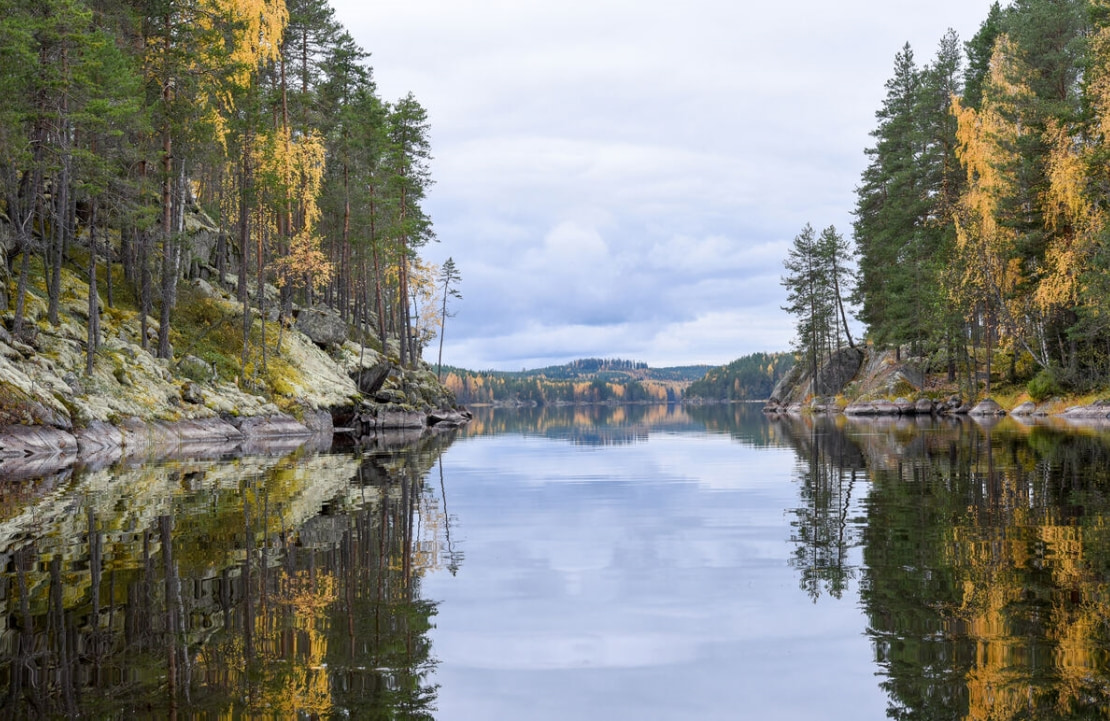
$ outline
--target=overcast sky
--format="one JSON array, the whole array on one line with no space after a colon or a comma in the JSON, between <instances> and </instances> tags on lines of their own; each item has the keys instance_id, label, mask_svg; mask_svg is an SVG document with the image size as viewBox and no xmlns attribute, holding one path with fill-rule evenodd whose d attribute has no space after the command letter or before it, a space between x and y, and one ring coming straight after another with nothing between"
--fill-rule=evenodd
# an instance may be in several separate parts
<instances>
[{"instance_id":1,"label":"overcast sky","mask_svg":"<svg viewBox=\"0 0 1110 721\"><path fill-rule=\"evenodd\" d=\"M381 96L392 101L411 91L430 114L434 185L426 203L440 241L424 252L435 263L453 256L463 277L455 317L448 320L443 362L473 369L520 370L586 357L622 357L660 366L726 362L751 352L789 349L794 321L783 311L782 262L791 241L807 221L819 230L831 224L850 236L854 192L896 52L909 41L919 65L929 63L948 27L969 40L985 17L991 0L803 0L757 3L750 0L376 0L332 0L339 19L369 53Z\"/></svg>"}]
</instances>

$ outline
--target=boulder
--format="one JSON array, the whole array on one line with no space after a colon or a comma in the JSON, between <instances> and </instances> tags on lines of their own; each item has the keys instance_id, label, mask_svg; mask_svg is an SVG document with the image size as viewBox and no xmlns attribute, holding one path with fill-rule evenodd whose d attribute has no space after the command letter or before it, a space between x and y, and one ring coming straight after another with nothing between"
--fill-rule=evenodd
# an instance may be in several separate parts
<instances>
[{"instance_id":1,"label":"boulder","mask_svg":"<svg viewBox=\"0 0 1110 721\"><path fill-rule=\"evenodd\" d=\"M463 409L461 410L439 410L429 413L427 417L427 425L434 427L455 427L463 425L470 421L473 416L469 411Z\"/></svg>"},{"instance_id":2,"label":"boulder","mask_svg":"<svg viewBox=\"0 0 1110 721\"><path fill-rule=\"evenodd\" d=\"M922 398L917 400L914 404L914 410L917 415L932 415L935 410L934 402L926 398Z\"/></svg>"},{"instance_id":3,"label":"boulder","mask_svg":"<svg viewBox=\"0 0 1110 721\"><path fill-rule=\"evenodd\" d=\"M296 329L308 336L316 345L326 348L341 346L347 339L348 329L346 324L339 314L329 309L318 308L304 309L297 314L295 325Z\"/></svg>"},{"instance_id":4,"label":"boulder","mask_svg":"<svg viewBox=\"0 0 1110 721\"><path fill-rule=\"evenodd\" d=\"M982 401L968 411L969 415L978 417L993 416L1003 416L1007 412L995 401L989 398Z\"/></svg>"},{"instance_id":5,"label":"boulder","mask_svg":"<svg viewBox=\"0 0 1110 721\"><path fill-rule=\"evenodd\" d=\"M428 418L424 413L407 411L381 410L377 415L375 421L376 428L380 430L395 429L426 429Z\"/></svg>"},{"instance_id":6,"label":"boulder","mask_svg":"<svg viewBox=\"0 0 1110 721\"><path fill-rule=\"evenodd\" d=\"M1021 404L1020 404L1010 411L1011 415L1020 417L1031 416L1036 413L1036 405L1031 401L1027 401Z\"/></svg>"},{"instance_id":7,"label":"boulder","mask_svg":"<svg viewBox=\"0 0 1110 721\"><path fill-rule=\"evenodd\" d=\"M899 405L889 400L881 399L872 402L872 406L876 415L891 416L900 415L901 411Z\"/></svg>"},{"instance_id":8,"label":"boulder","mask_svg":"<svg viewBox=\"0 0 1110 721\"><path fill-rule=\"evenodd\" d=\"M377 394L388 377L392 369L392 365L386 362L381 362L375 366L368 368L362 368L351 373L351 377L356 383L360 392L368 396L373 396Z\"/></svg>"},{"instance_id":9,"label":"boulder","mask_svg":"<svg viewBox=\"0 0 1110 721\"><path fill-rule=\"evenodd\" d=\"M857 348L845 348L834 354L818 371L814 389L815 395L831 395L839 393L857 374L863 362L864 356L863 351Z\"/></svg>"},{"instance_id":10,"label":"boulder","mask_svg":"<svg viewBox=\"0 0 1110 721\"><path fill-rule=\"evenodd\" d=\"M197 381L211 381L215 379L216 374L212 365L197 356L191 355L186 355L177 362L177 369L181 374L190 379Z\"/></svg>"},{"instance_id":11,"label":"boulder","mask_svg":"<svg viewBox=\"0 0 1110 721\"><path fill-rule=\"evenodd\" d=\"M1063 416L1070 419L1091 419L1100 420L1110 417L1110 403L1103 401L1097 401L1091 405L1070 407L1064 411Z\"/></svg>"},{"instance_id":12,"label":"boulder","mask_svg":"<svg viewBox=\"0 0 1110 721\"><path fill-rule=\"evenodd\" d=\"M379 403L388 404L395 404L399 405L407 403L407 396L399 390L393 389L381 389L375 393L374 400Z\"/></svg>"},{"instance_id":13,"label":"boulder","mask_svg":"<svg viewBox=\"0 0 1110 721\"><path fill-rule=\"evenodd\" d=\"M899 414L904 415L916 415L916 404L913 402L903 397L899 397L893 402L898 409Z\"/></svg>"}]
</instances>

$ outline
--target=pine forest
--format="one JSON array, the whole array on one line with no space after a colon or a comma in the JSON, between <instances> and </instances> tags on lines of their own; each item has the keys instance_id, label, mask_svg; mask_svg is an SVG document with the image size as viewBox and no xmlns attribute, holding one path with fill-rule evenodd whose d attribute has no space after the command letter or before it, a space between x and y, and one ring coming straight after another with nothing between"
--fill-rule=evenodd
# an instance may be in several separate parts
<instances>
[{"instance_id":1,"label":"pine forest","mask_svg":"<svg viewBox=\"0 0 1110 721\"><path fill-rule=\"evenodd\" d=\"M798 330L797 347L802 362L813 363L852 343L843 303L851 300L873 346L928 358L932 369L974 394L991 393L991 379L1026 384L1034 398L1063 391L1084 392L1103 386L1110 369L1110 62L1110 3L1103 0L1017 0L1005 7L994 4L975 36L964 42L951 30L940 40L934 59L922 65L908 43L896 55L856 193L853 228L856 268L850 270L851 247L832 226L820 233L808 226L794 239L783 280Z\"/></svg>"},{"instance_id":2,"label":"pine forest","mask_svg":"<svg viewBox=\"0 0 1110 721\"><path fill-rule=\"evenodd\" d=\"M88 289L88 373L95 359L102 313L120 305L140 311L142 346L164 359L172 356L180 281L208 271L234 287L243 308L239 357L219 359L239 376L266 365L266 348L279 342L261 318L287 322L294 302L329 306L383 348L388 338L402 366L413 365L435 331L437 270L420 258L420 249L436 237L422 203L430 183L429 124L425 110L412 94L389 102L378 95L366 51L344 30L325 0L0 0L0 206L8 253L0 269L0 304L15 316L8 325L15 339L32 332L26 310L32 291L48 299L50 324L58 325L58 301L73 289L64 278L75 275ZM215 230L214 247L200 251L188 230L200 218ZM255 292L270 285L279 293Z\"/></svg>"}]
</instances>

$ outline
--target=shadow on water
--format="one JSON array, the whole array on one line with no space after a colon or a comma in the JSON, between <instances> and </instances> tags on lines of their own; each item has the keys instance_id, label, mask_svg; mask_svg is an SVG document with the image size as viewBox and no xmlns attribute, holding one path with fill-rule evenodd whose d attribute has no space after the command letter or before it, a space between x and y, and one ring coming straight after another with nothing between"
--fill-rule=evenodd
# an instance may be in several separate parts
<instances>
[{"instance_id":1,"label":"shadow on water","mask_svg":"<svg viewBox=\"0 0 1110 721\"><path fill-rule=\"evenodd\" d=\"M1110 432L1105 428L1021 424L1009 419L982 425L969 420L858 420L807 417L765 419L766 433L787 440L796 451L800 507L793 510L792 537L801 587L816 600L823 591L838 598L855 578L887 699L889 717L901 719L1098 719L1110 717Z\"/></svg>"},{"instance_id":2,"label":"shadow on water","mask_svg":"<svg viewBox=\"0 0 1110 721\"><path fill-rule=\"evenodd\" d=\"M457 568L462 556L451 552L447 519L441 503L444 481L429 474L452 435L440 435L400 449L385 448L348 455L297 452L283 456L248 456L229 461L181 460L146 466L118 466L93 472L6 484L0 503L0 715L4 719L77 718L240 719L381 718L431 719L437 692L431 675L435 665L427 635L437 606L421 595L421 577L436 567Z\"/></svg>"}]
</instances>

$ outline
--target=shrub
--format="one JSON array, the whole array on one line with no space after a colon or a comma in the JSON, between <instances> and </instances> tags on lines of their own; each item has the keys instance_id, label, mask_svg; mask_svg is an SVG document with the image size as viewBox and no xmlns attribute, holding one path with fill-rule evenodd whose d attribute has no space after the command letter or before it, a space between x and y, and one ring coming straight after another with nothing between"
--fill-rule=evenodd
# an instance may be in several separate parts
<instances>
[{"instance_id":1,"label":"shrub","mask_svg":"<svg viewBox=\"0 0 1110 721\"><path fill-rule=\"evenodd\" d=\"M1043 369L1027 383L1027 390L1030 396L1033 401L1039 403L1059 393L1059 387L1055 376L1053 372L1047 369Z\"/></svg>"}]
</instances>

